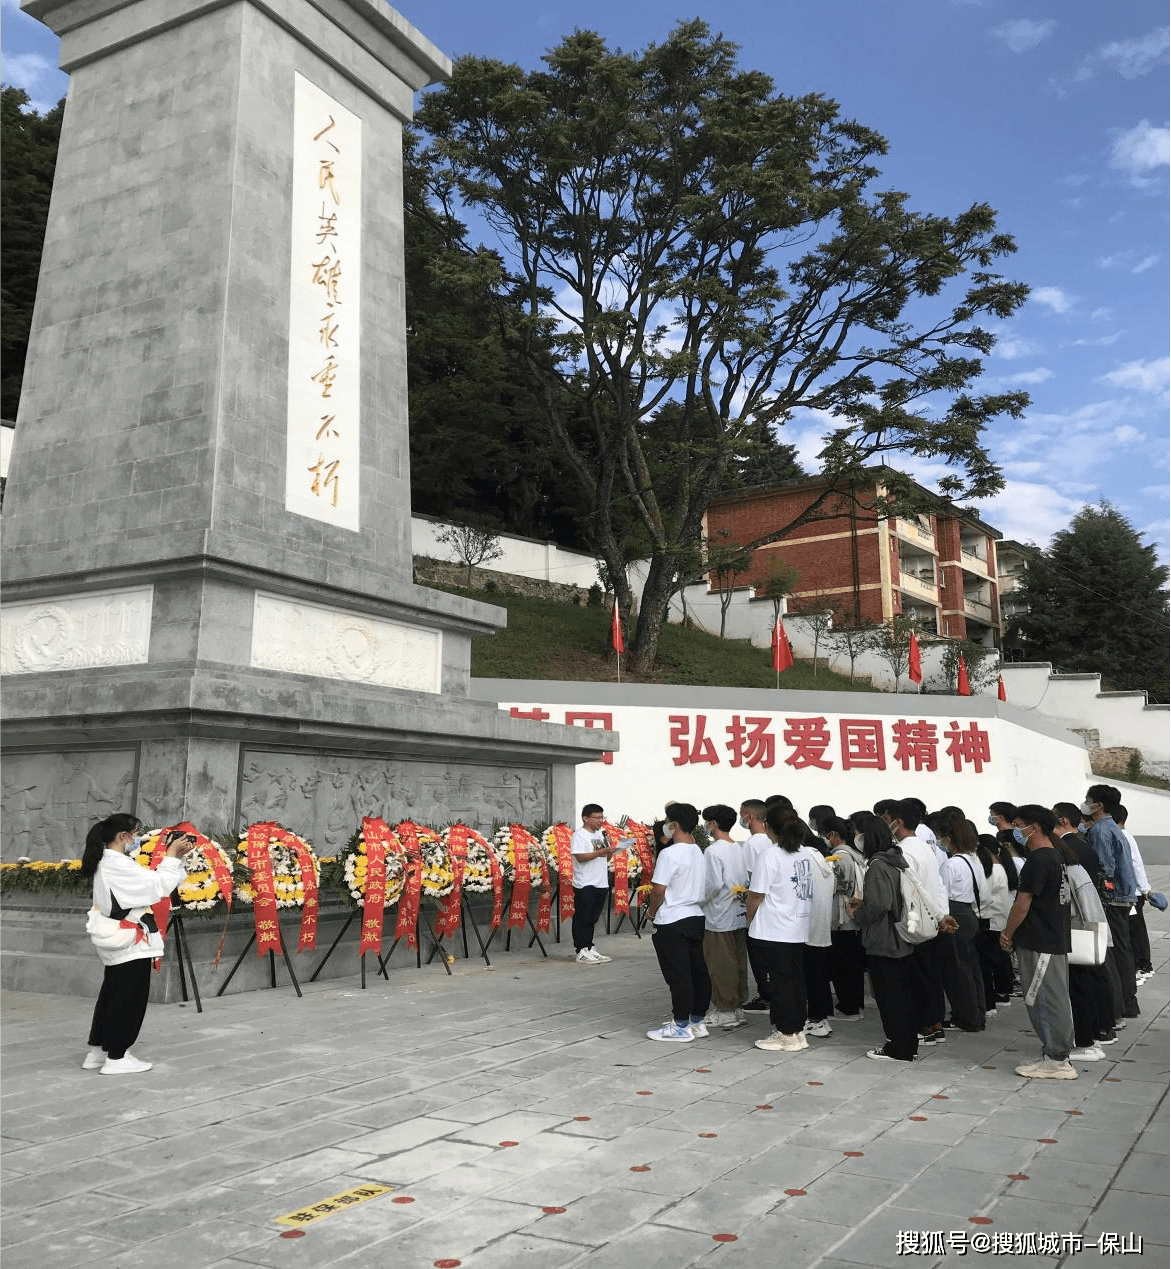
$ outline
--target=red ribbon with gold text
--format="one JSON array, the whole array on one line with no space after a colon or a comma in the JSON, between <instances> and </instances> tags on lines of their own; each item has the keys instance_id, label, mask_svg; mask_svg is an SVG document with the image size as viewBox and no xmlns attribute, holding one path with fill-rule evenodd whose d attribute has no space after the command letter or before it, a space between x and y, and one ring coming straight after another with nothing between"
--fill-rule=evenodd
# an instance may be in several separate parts
<instances>
[{"instance_id":1,"label":"red ribbon with gold text","mask_svg":"<svg viewBox=\"0 0 1171 1269\"><path fill-rule=\"evenodd\" d=\"M258 955L262 957L268 952L280 952L281 942L269 841L272 833L280 827L271 821L248 826L245 845L245 860L250 874Z\"/></svg>"},{"instance_id":2,"label":"red ribbon with gold text","mask_svg":"<svg viewBox=\"0 0 1171 1269\"><path fill-rule=\"evenodd\" d=\"M459 930L463 878L466 871L468 845L472 830L463 824L456 823L447 831L447 849L454 880L452 891L443 899L436 921L435 931L438 936L453 935Z\"/></svg>"},{"instance_id":3,"label":"red ribbon with gold text","mask_svg":"<svg viewBox=\"0 0 1171 1269\"><path fill-rule=\"evenodd\" d=\"M297 860L302 883L303 899L299 937L297 951L315 950L319 908L319 896L313 857L306 843L289 831L277 826L272 837L292 852Z\"/></svg>"},{"instance_id":4,"label":"red ribbon with gold text","mask_svg":"<svg viewBox=\"0 0 1171 1269\"><path fill-rule=\"evenodd\" d=\"M572 920L575 906L574 902L572 836L573 832L567 824L561 823L552 826L553 843L559 877L559 915L562 922Z\"/></svg>"},{"instance_id":5,"label":"red ribbon with gold text","mask_svg":"<svg viewBox=\"0 0 1171 1269\"><path fill-rule=\"evenodd\" d=\"M529 843L535 840L521 824L509 824L509 830L511 835L514 866L514 880L508 918L508 928L523 928L526 922L532 884L532 879L529 856Z\"/></svg>"},{"instance_id":6,"label":"red ribbon with gold text","mask_svg":"<svg viewBox=\"0 0 1171 1269\"><path fill-rule=\"evenodd\" d=\"M381 818L363 817L361 830L367 862L359 952L361 956L370 951L380 954L383 935L386 888L386 852L397 847L388 825Z\"/></svg>"},{"instance_id":7,"label":"red ribbon with gold text","mask_svg":"<svg viewBox=\"0 0 1171 1269\"><path fill-rule=\"evenodd\" d=\"M487 852L493 888L493 908L490 928L494 930L500 926L503 918L504 873L495 850L488 844Z\"/></svg>"},{"instance_id":8,"label":"red ribbon with gold text","mask_svg":"<svg viewBox=\"0 0 1171 1269\"><path fill-rule=\"evenodd\" d=\"M417 922L420 908L422 861L418 825L412 821L404 820L395 827L394 833L398 840L400 853L403 857L404 873L404 888L399 902L395 934L397 939L405 938L409 949L416 950L418 946Z\"/></svg>"},{"instance_id":9,"label":"red ribbon with gold text","mask_svg":"<svg viewBox=\"0 0 1171 1269\"><path fill-rule=\"evenodd\" d=\"M540 888L536 926L537 933L549 933L551 929L552 905L552 890L550 881L548 865L543 850L539 851Z\"/></svg>"},{"instance_id":10,"label":"red ribbon with gold text","mask_svg":"<svg viewBox=\"0 0 1171 1269\"><path fill-rule=\"evenodd\" d=\"M621 846L622 832L614 825L607 822L602 825L609 846L617 848L616 853L612 856L613 872L613 895L614 911L616 915L629 915L629 856L625 848Z\"/></svg>"}]
</instances>

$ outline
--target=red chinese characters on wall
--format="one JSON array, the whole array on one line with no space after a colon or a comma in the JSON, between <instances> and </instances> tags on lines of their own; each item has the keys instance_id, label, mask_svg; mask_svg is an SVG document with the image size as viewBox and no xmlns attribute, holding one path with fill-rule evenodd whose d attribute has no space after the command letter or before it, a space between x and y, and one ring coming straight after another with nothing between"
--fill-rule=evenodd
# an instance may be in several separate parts
<instances>
[{"instance_id":1,"label":"red chinese characters on wall","mask_svg":"<svg viewBox=\"0 0 1171 1269\"><path fill-rule=\"evenodd\" d=\"M771 768L777 764L778 741L782 750L781 763L796 769L886 770L897 766L904 770L937 771L939 746L946 740L944 751L957 773L969 768L978 774L991 759L989 733L975 721L962 727L954 720L940 738L938 725L928 721L900 719L887 723L879 719L844 718L839 720L836 737L825 717L759 717L734 715L725 732L724 752L728 766ZM674 766L721 764L716 742L710 736L707 714L670 714L668 739Z\"/></svg>"}]
</instances>

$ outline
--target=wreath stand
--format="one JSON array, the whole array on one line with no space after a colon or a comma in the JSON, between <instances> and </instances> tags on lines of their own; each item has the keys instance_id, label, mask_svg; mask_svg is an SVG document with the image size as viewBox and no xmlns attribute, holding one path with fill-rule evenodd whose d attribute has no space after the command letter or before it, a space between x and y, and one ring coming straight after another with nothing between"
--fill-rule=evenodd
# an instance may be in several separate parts
<instances>
[{"instance_id":1,"label":"wreath stand","mask_svg":"<svg viewBox=\"0 0 1171 1269\"><path fill-rule=\"evenodd\" d=\"M281 952L297 996L301 999L302 993L287 948L278 913L276 916ZM247 955L256 942L256 933L254 928L249 939L225 980L216 993L217 998L221 997ZM270 987L275 989L277 985L275 953L270 949L268 953L270 973Z\"/></svg>"},{"instance_id":2,"label":"wreath stand","mask_svg":"<svg viewBox=\"0 0 1171 1269\"><path fill-rule=\"evenodd\" d=\"M192 992L198 1013L202 1013L202 1005L196 975L182 916L179 912L172 911L169 916L168 929L174 931L178 957L178 967L182 1002L185 1003L189 1000L184 962L190 975Z\"/></svg>"},{"instance_id":3,"label":"wreath stand","mask_svg":"<svg viewBox=\"0 0 1171 1269\"><path fill-rule=\"evenodd\" d=\"M531 948L534 942L538 945L544 958L548 958L548 954L534 923L530 909L526 908L526 921L532 936L526 947ZM511 938L514 928L523 931L524 926L512 927L507 925L507 917L505 923L506 930L504 948L507 953L511 950ZM491 947L501 927L497 926L490 934L487 943L482 945L483 953L487 960L487 949ZM510 890L509 901L504 904L505 913L510 909L511 895Z\"/></svg>"}]
</instances>

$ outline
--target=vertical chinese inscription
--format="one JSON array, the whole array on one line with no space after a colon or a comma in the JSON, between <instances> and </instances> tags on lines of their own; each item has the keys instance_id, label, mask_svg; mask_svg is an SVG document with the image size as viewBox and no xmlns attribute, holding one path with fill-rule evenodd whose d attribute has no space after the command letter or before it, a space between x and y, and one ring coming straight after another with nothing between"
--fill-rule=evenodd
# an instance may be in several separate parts
<instances>
[{"instance_id":1,"label":"vertical chinese inscription","mask_svg":"<svg viewBox=\"0 0 1171 1269\"><path fill-rule=\"evenodd\" d=\"M302 76L295 75L286 483L287 510L355 531L360 529L359 469L360 431L361 121Z\"/></svg>"}]
</instances>

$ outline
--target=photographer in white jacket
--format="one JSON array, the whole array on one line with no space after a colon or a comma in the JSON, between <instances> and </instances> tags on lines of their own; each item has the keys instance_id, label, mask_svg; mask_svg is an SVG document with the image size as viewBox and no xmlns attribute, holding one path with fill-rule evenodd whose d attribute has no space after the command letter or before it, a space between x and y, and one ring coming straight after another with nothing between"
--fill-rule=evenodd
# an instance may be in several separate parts
<instances>
[{"instance_id":1,"label":"photographer in white jacket","mask_svg":"<svg viewBox=\"0 0 1171 1269\"><path fill-rule=\"evenodd\" d=\"M156 869L145 868L126 855L138 848L140 826L135 816L120 812L94 825L87 834L81 874L94 877L93 906L103 915L138 926L133 943L117 950L96 948L106 969L90 1027L89 1050L82 1064L84 1070L100 1070L102 1075L143 1073L152 1066L128 1052L138 1036L148 1003L151 962L163 955L163 942L150 907L173 892L185 874L181 859L194 845L195 838L176 829L168 837L167 852Z\"/></svg>"}]
</instances>

